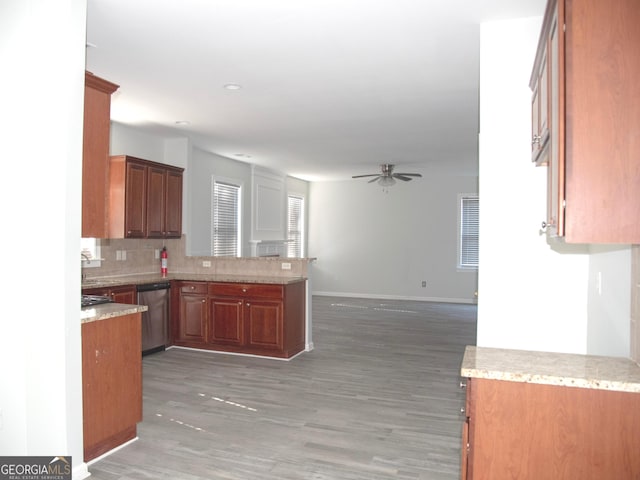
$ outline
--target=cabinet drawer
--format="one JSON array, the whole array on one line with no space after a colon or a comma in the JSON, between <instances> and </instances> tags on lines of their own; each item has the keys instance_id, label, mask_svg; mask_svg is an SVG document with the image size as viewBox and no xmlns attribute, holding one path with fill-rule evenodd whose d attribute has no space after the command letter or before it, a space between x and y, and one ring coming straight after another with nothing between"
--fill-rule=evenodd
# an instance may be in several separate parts
<instances>
[{"instance_id":1,"label":"cabinet drawer","mask_svg":"<svg viewBox=\"0 0 640 480\"><path fill-rule=\"evenodd\" d=\"M203 294L207 294L207 282L182 282L179 284L180 292L182 293Z\"/></svg>"},{"instance_id":2,"label":"cabinet drawer","mask_svg":"<svg viewBox=\"0 0 640 480\"><path fill-rule=\"evenodd\" d=\"M209 295L231 296L240 297L261 297L274 299L281 299L283 296L283 288L281 285L261 284L219 283L209 283Z\"/></svg>"}]
</instances>

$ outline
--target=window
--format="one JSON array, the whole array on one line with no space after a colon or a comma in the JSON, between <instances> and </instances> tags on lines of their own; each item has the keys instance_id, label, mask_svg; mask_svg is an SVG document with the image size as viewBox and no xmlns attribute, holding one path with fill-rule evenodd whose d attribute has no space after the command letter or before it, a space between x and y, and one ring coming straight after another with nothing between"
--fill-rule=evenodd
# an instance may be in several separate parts
<instances>
[{"instance_id":1,"label":"window","mask_svg":"<svg viewBox=\"0 0 640 480\"><path fill-rule=\"evenodd\" d=\"M81 238L81 263L82 267L101 267L101 259L100 244L98 239L92 238Z\"/></svg>"},{"instance_id":2,"label":"window","mask_svg":"<svg viewBox=\"0 0 640 480\"><path fill-rule=\"evenodd\" d=\"M240 216L240 186L232 183L213 180L212 209L212 256L241 256Z\"/></svg>"},{"instance_id":3,"label":"window","mask_svg":"<svg viewBox=\"0 0 640 480\"><path fill-rule=\"evenodd\" d=\"M304 199L299 196L288 196L288 211L287 219L288 229L287 238L289 241L287 244L287 257L302 258L303 254L304 208Z\"/></svg>"},{"instance_id":4,"label":"window","mask_svg":"<svg viewBox=\"0 0 640 480\"><path fill-rule=\"evenodd\" d=\"M462 269L478 269L479 216L479 202L477 194L461 194L459 197L459 254L458 267Z\"/></svg>"}]
</instances>

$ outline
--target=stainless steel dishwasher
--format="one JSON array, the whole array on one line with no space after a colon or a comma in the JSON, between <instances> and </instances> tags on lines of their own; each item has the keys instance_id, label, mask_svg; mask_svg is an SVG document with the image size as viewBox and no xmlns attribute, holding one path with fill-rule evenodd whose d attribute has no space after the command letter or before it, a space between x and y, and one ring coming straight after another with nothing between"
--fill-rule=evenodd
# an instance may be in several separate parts
<instances>
[{"instance_id":1,"label":"stainless steel dishwasher","mask_svg":"<svg viewBox=\"0 0 640 480\"><path fill-rule=\"evenodd\" d=\"M165 350L168 340L169 310L169 296L170 281L139 285L137 286L138 304L147 306L148 310L142 313L142 355L145 355Z\"/></svg>"}]
</instances>

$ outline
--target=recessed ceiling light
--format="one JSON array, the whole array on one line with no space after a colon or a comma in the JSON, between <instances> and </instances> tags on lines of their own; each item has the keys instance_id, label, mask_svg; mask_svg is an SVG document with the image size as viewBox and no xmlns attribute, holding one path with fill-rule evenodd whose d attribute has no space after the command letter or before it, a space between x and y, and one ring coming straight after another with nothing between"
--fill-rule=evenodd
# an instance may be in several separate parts
<instances>
[{"instance_id":1,"label":"recessed ceiling light","mask_svg":"<svg viewBox=\"0 0 640 480\"><path fill-rule=\"evenodd\" d=\"M175 122L175 124L179 126L185 126L190 125L190 122L185 120L180 120Z\"/></svg>"},{"instance_id":2,"label":"recessed ceiling light","mask_svg":"<svg viewBox=\"0 0 640 480\"><path fill-rule=\"evenodd\" d=\"M242 88L242 86L234 83L224 84L224 88L228 90L238 90Z\"/></svg>"}]
</instances>

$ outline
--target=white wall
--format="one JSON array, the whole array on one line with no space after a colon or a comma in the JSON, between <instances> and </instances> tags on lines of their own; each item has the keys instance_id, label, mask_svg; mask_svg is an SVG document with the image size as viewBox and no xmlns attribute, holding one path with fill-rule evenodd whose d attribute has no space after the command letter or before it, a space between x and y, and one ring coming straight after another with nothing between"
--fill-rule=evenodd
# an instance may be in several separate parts
<instances>
[{"instance_id":1,"label":"white wall","mask_svg":"<svg viewBox=\"0 0 640 480\"><path fill-rule=\"evenodd\" d=\"M629 245L590 245L589 275L588 328L587 353L595 355L602 355L628 357L630 353L631 284L631 249Z\"/></svg>"},{"instance_id":2,"label":"white wall","mask_svg":"<svg viewBox=\"0 0 640 480\"><path fill-rule=\"evenodd\" d=\"M482 346L579 353L587 353L587 293L589 258L585 247L557 247L555 251L549 247L544 236L539 234L540 223L546 218L546 167L534 167L530 161L530 110L531 92L528 85L541 25L541 17L488 23L481 25L480 160L480 259L477 344Z\"/></svg>"},{"instance_id":3,"label":"white wall","mask_svg":"<svg viewBox=\"0 0 640 480\"><path fill-rule=\"evenodd\" d=\"M423 170L423 178L395 185L385 193L379 185L366 183L366 179L311 183L309 213L309 257L318 257L314 267L314 294L383 298L397 298L472 303L477 289L476 272L457 272L457 217L458 193L477 193L477 178L438 175ZM420 284L424 279L428 283L424 289Z\"/></svg>"},{"instance_id":4,"label":"white wall","mask_svg":"<svg viewBox=\"0 0 640 480\"><path fill-rule=\"evenodd\" d=\"M3 253L2 271L13 287L2 290L3 318L0 322L0 338L4 339L0 353L0 451L2 455L73 456L74 478L83 478L88 472L83 462L80 309L80 265L81 179L86 1L82 0L4 0L0 5L0 103L2 110L0 129L3 133L3 186L0 190L0 202L5 230L0 238L0 248ZM50 277L33 275L42 266ZM44 295L34 303L34 290Z\"/></svg>"}]
</instances>

